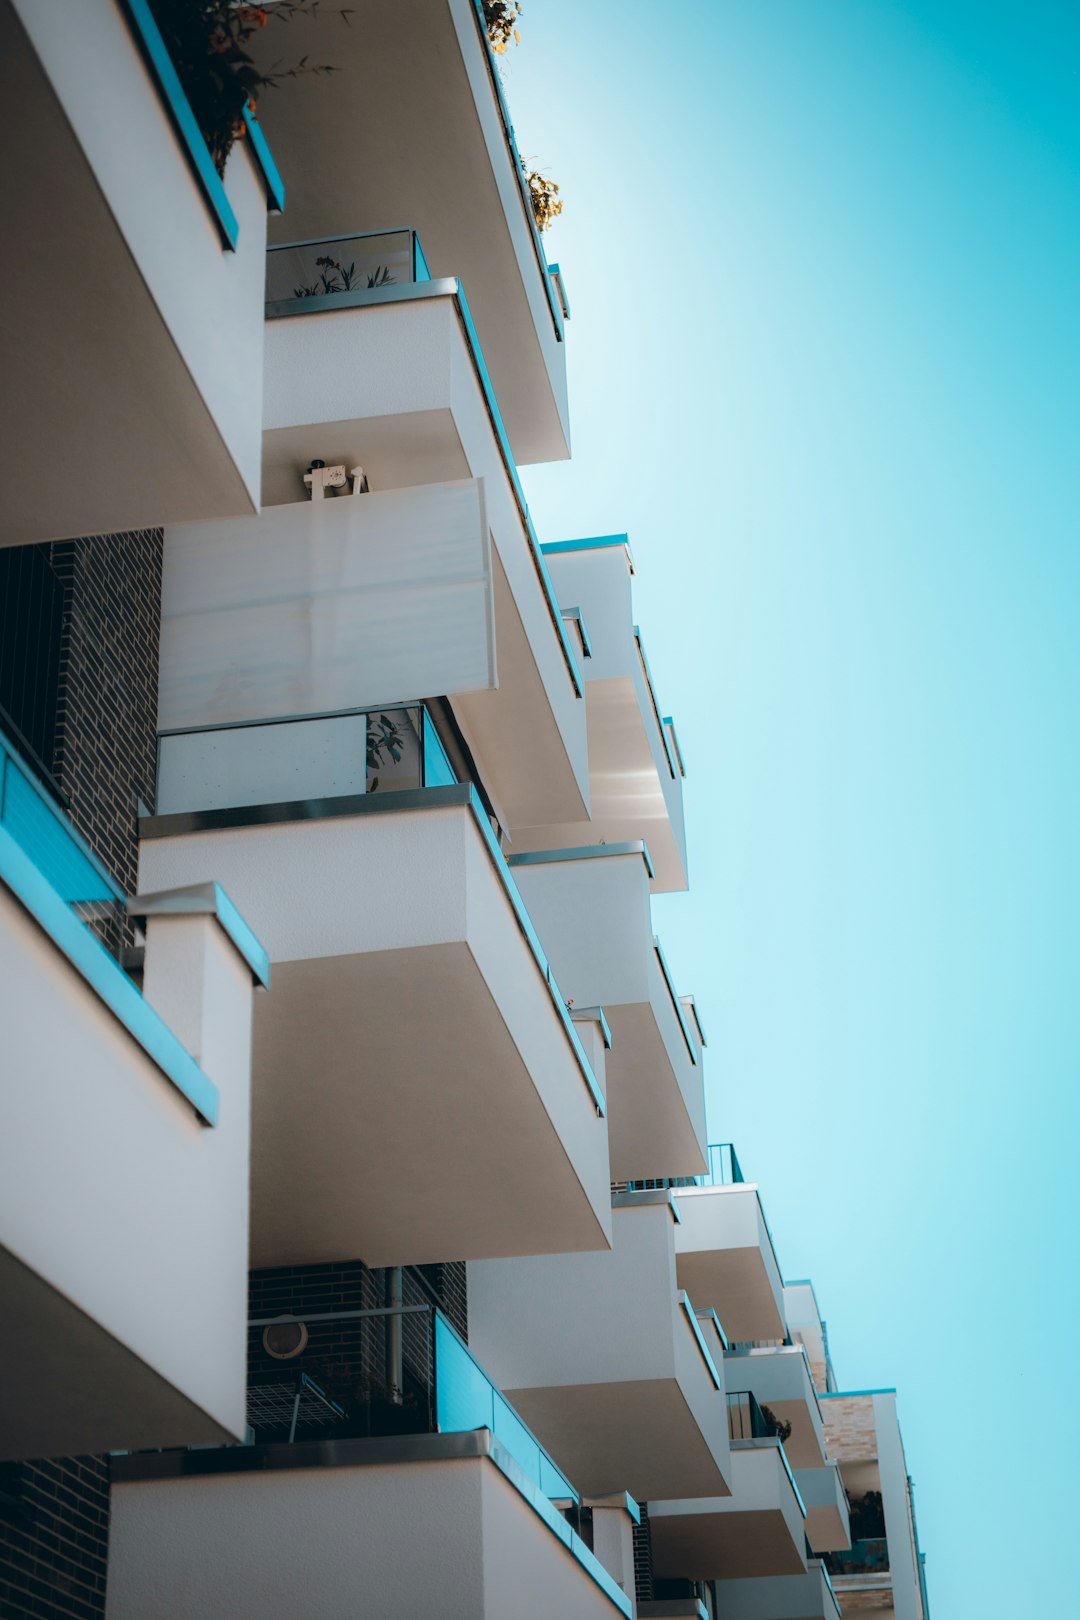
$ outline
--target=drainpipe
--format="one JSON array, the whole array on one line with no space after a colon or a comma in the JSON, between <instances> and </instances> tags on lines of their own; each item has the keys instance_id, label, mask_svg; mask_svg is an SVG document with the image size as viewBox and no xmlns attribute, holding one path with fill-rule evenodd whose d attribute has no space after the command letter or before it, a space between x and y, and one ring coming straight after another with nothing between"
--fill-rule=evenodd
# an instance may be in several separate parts
<instances>
[{"instance_id":1,"label":"drainpipe","mask_svg":"<svg viewBox=\"0 0 1080 1620\"><path fill-rule=\"evenodd\" d=\"M386 1302L391 1314L387 1316L385 1376L392 1404L401 1406L403 1398L403 1340L402 1336L403 1320L401 1309L403 1302L403 1275L401 1266L387 1269L386 1278Z\"/></svg>"}]
</instances>

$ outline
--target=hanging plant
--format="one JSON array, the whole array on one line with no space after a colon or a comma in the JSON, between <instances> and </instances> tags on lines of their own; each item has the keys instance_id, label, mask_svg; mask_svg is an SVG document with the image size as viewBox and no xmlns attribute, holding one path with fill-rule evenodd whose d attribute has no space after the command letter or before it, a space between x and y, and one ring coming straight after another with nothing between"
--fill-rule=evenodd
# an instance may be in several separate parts
<instances>
[{"instance_id":1,"label":"hanging plant","mask_svg":"<svg viewBox=\"0 0 1080 1620\"><path fill-rule=\"evenodd\" d=\"M298 15L318 19L325 11L319 0L280 0L269 6L236 4L234 0L149 0L152 12L217 171L221 176L234 143L244 135L244 112L254 111L260 92L294 78L307 75L325 76L337 70L329 63L312 63L307 55L288 67L275 63L266 73L257 65L248 46L271 21L286 23ZM352 8L338 7L331 12L348 24Z\"/></svg>"},{"instance_id":2,"label":"hanging plant","mask_svg":"<svg viewBox=\"0 0 1080 1620\"><path fill-rule=\"evenodd\" d=\"M483 11L488 41L493 52L499 55L504 54L511 43L520 44L520 34L515 23L523 11L519 0L483 0Z\"/></svg>"},{"instance_id":3,"label":"hanging plant","mask_svg":"<svg viewBox=\"0 0 1080 1620\"><path fill-rule=\"evenodd\" d=\"M527 170L523 161L522 166L525 171L533 217L540 232L546 231L554 220L563 210L564 205L559 195L559 186L537 170Z\"/></svg>"}]
</instances>

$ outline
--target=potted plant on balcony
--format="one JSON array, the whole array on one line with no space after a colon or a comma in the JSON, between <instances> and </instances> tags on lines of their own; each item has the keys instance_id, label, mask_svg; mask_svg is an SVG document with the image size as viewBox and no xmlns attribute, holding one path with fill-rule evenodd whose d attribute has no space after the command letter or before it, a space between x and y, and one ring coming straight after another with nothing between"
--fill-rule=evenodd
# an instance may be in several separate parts
<instances>
[{"instance_id":1,"label":"potted plant on balcony","mask_svg":"<svg viewBox=\"0 0 1080 1620\"><path fill-rule=\"evenodd\" d=\"M311 62L306 56L290 66L275 65L269 72L259 68L250 48L261 31L272 22L286 23L301 15L316 20L329 14L348 24L353 8L322 6L319 0L277 0L271 5L237 4L235 0L149 0L150 7L218 174L222 176L233 145L243 136L245 112L254 110L261 92L303 75L326 75L337 70L330 62Z\"/></svg>"},{"instance_id":2,"label":"potted plant on balcony","mask_svg":"<svg viewBox=\"0 0 1080 1620\"><path fill-rule=\"evenodd\" d=\"M766 1404L761 1403L761 1411L765 1422L767 1434L775 1435L783 1444L788 1440L792 1432L792 1424L790 1420L779 1419Z\"/></svg>"}]
</instances>

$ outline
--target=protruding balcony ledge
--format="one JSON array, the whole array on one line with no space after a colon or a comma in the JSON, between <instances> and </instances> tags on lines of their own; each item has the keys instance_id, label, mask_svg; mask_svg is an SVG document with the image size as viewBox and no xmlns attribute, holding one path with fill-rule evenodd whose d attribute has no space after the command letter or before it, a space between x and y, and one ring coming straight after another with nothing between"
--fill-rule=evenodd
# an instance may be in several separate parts
<instances>
[{"instance_id":1,"label":"protruding balcony ledge","mask_svg":"<svg viewBox=\"0 0 1080 1620\"><path fill-rule=\"evenodd\" d=\"M825 1462L824 1425L808 1358L802 1345L776 1345L757 1347L739 1347L728 1352L728 1383L733 1387L750 1389L761 1406L767 1406L781 1422L789 1421L793 1428L785 1446L794 1468L821 1469Z\"/></svg>"},{"instance_id":2,"label":"protruding balcony ledge","mask_svg":"<svg viewBox=\"0 0 1080 1620\"><path fill-rule=\"evenodd\" d=\"M588 618L591 655L584 669L589 741L589 793L592 842L610 843L646 837L654 860L653 890L663 893L688 887L682 796L683 766L671 719L660 708L640 629L635 623L631 591L632 563L624 534L581 541L547 543L543 547L560 602L577 606ZM582 842L581 833L569 823L544 823L538 822L516 833L515 846L522 849L555 848Z\"/></svg>"},{"instance_id":3,"label":"protruding balcony ledge","mask_svg":"<svg viewBox=\"0 0 1080 1620\"><path fill-rule=\"evenodd\" d=\"M673 1241L677 1208L670 1194L654 1193L613 1200L613 1249L611 1253L543 1256L512 1262L487 1262L470 1268L470 1333L479 1353L498 1378L513 1403L585 1491L601 1494L621 1481L640 1501L672 1495L677 1490L715 1497L727 1493L730 1451L719 1346L710 1318L702 1322L675 1284Z\"/></svg>"},{"instance_id":4,"label":"protruding balcony ledge","mask_svg":"<svg viewBox=\"0 0 1080 1620\"><path fill-rule=\"evenodd\" d=\"M339 27L326 6L321 19L294 17L290 25L291 50L337 69L331 76L293 81L289 96L265 97L260 110L289 187L289 236L311 238L377 229L405 218L420 231L434 276L458 276L468 291L518 463L566 459L569 445L562 307L537 229L497 75L475 0L418 0L403 30L399 0L373 0L364 10L363 27ZM265 69L280 51L279 31L269 27L253 46ZM468 196L467 208L450 203L458 195ZM357 151L367 152L372 161L357 165Z\"/></svg>"},{"instance_id":5,"label":"protruding balcony ledge","mask_svg":"<svg viewBox=\"0 0 1080 1620\"><path fill-rule=\"evenodd\" d=\"M4 742L0 741L0 981L4 986L5 1129L0 1134L0 1293L6 1305L0 1375L7 1399L0 1458L101 1452L106 1446L218 1443L243 1432L242 1308L247 1261L251 1006L260 948L225 895L216 889L177 910L147 895L143 990L138 988L103 942L122 947L123 893ZM176 1332L176 1320L204 1322L194 1341Z\"/></svg>"},{"instance_id":6,"label":"protruding balcony ledge","mask_svg":"<svg viewBox=\"0 0 1080 1620\"><path fill-rule=\"evenodd\" d=\"M92 911L123 907L126 897L66 817L61 814L0 733L0 879L134 1041L207 1126L218 1122L219 1090L73 907L77 905Z\"/></svg>"},{"instance_id":7,"label":"protruding balcony ledge","mask_svg":"<svg viewBox=\"0 0 1080 1620\"><path fill-rule=\"evenodd\" d=\"M604 1005L615 1040L606 1068L611 1106L611 1167L615 1182L645 1175L659 1164L690 1176L704 1167L705 1114L700 1042L674 985L660 942L652 930L649 889L653 866L648 846L641 839L586 846L512 852L508 858L563 988L576 1000Z\"/></svg>"},{"instance_id":8,"label":"protruding balcony ledge","mask_svg":"<svg viewBox=\"0 0 1080 1620\"><path fill-rule=\"evenodd\" d=\"M823 1467L795 1468L796 1481L807 1509L807 1537L816 1554L843 1551L851 1546L848 1503L837 1462L828 1459Z\"/></svg>"},{"instance_id":9,"label":"protruding balcony ledge","mask_svg":"<svg viewBox=\"0 0 1080 1620\"><path fill-rule=\"evenodd\" d=\"M805 1573L805 1510L778 1438L731 1442L732 1489L725 1497L655 1500L649 1502L654 1572L663 1578L714 1579L722 1577L798 1574Z\"/></svg>"},{"instance_id":10,"label":"protruding balcony ledge","mask_svg":"<svg viewBox=\"0 0 1080 1620\"><path fill-rule=\"evenodd\" d=\"M717 1581L717 1600L723 1620L840 1620L840 1607L827 1571L818 1560L810 1560L805 1574L723 1580Z\"/></svg>"},{"instance_id":11,"label":"protruding balcony ledge","mask_svg":"<svg viewBox=\"0 0 1080 1620\"><path fill-rule=\"evenodd\" d=\"M453 276L325 295L279 300L266 304L266 316L269 321L304 318L324 313L335 313L444 299L452 301L483 398L485 407L527 539L532 559L575 691L581 697L583 690L582 675L564 623L541 547L537 537L503 419L462 282ZM267 424L272 432L276 423Z\"/></svg>"},{"instance_id":12,"label":"protruding balcony ledge","mask_svg":"<svg viewBox=\"0 0 1080 1620\"><path fill-rule=\"evenodd\" d=\"M217 870L267 943L276 989L258 1002L255 1022L252 1205L252 1250L256 1265L361 1257L373 1265L423 1263L449 1251L465 1259L607 1246L611 1217L604 1093L474 788L453 785L147 818L142 824L142 878L156 887L195 882L205 870ZM394 1008L393 1018L371 1018L368 1007ZM302 1088L295 1083L305 1067L319 1078ZM371 882L374 873L392 874L393 883Z\"/></svg>"},{"instance_id":13,"label":"protruding balcony ledge","mask_svg":"<svg viewBox=\"0 0 1080 1620\"><path fill-rule=\"evenodd\" d=\"M145 1603L171 1618L165 1595L171 1586L159 1561L152 1559L154 1590L135 1593L139 1560L136 1534L143 1549L148 1528L163 1555L190 1559L195 1542L186 1543L181 1532L195 1495L171 1500L168 1482L205 1480L210 1510L235 1515L255 1531L270 1475L279 1479L279 1490L300 1510L307 1476L313 1484L326 1469L337 1473L334 1494L342 1509L342 1534L334 1539L341 1548L360 1542L381 1488L380 1473L389 1481L396 1475L407 1490L410 1472L415 1469L418 1489L426 1479L442 1479L445 1465L445 1491L454 1492L463 1465L476 1462L490 1466L517 1494L581 1570L607 1606L581 1609L589 1618L613 1610L630 1619L634 1609L629 1598L522 1466L487 1428L461 1433L425 1434L113 1457L113 1519L116 1604L110 1611L120 1620L148 1612ZM362 1550L368 1559L364 1593L368 1601L377 1601L378 1570L384 1571L398 1598L425 1542L425 1519L408 1523L399 1558L388 1557L385 1539ZM219 1596L247 1573L210 1562L206 1541L199 1538L200 1560L206 1568L208 1583ZM248 1499L239 1495L243 1476L259 1476L260 1492ZM318 1602L318 1579L308 1568L303 1575L308 1601ZM147 1481L157 1482L160 1495L142 1500L137 1487ZM144 1517L159 1499L163 1518L149 1527ZM263 1602L270 1620L285 1620L286 1610ZM213 1481L229 1481L232 1487L225 1496L214 1491ZM325 1562L327 1577L337 1579L330 1554ZM522 1595L523 1613L533 1616L531 1600ZM320 1519L333 1510L324 1490L326 1507ZM491 1611L490 1620L511 1610ZM369 1512L353 1512L366 1501Z\"/></svg>"},{"instance_id":14,"label":"protruding balcony ledge","mask_svg":"<svg viewBox=\"0 0 1080 1620\"><path fill-rule=\"evenodd\" d=\"M784 1334L781 1275L756 1183L740 1182L730 1184L678 1187L683 1219L676 1241L680 1281L702 1305L712 1305L720 1312L732 1344L782 1338Z\"/></svg>"},{"instance_id":15,"label":"protruding balcony ledge","mask_svg":"<svg viewBox=\"0 0 1080 1620\"><path fill-rule=\"evenodd\" d=\"M144 0L79 0L9 0L0 13L0 55L6 64L5 93L18 126L22 161L7 165L4 178L5 276L0 291L7 309L18 311L6 357L5 386L20 405L6 424L0 467L6 493L0 544L11 545L253 512L260 502L260 413L264 328L259 293L266 241L268 149L254 120L219 180ZM29 470L49 462L63 468L62 477L40 477Z\"/></svg>"}]
</instances>

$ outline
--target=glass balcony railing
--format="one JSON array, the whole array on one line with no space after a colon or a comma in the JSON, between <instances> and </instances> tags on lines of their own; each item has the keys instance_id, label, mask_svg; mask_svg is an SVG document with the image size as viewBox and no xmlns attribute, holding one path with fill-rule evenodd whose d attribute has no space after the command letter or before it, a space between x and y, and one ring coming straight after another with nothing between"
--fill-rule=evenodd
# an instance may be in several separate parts
<instances>
[{"instance_id":1,"label":"glass balcony railing","mask_svg":"<svg viewBox=\"0 0 1080 1620\"><path fill-rule=\"evenodd\" d=\"M366 718L366 792L386 791L397 792L420 788L452 785L458 781L426 705L368 711Z\"/></svg>"},{"instance_id":2,"label":"glass balcony railing","mask_svg":"<svg viewBox=\"0 0 1080 1620\"><path fill-rule=\"evenodd\" d=\"M12 838L55 894L116 954L122 943L125 895L92 851L2 733L0 733L0 827Z\"/></svg>"},{"instance_id":3,"label":"glass balcony railing","mask_svg":"<svg viewBox=\"0 0 1080 1620\"><path fill-rule=\"evenodd\" d=\"M748 1391L728 1391L727 1398L729 1438L733 1440L749 1440L770 1438L776 1435L775 1425L769 1423L753 1393Z\"/></svg>"},{"instance_id":4,"label":"glass balcony railing","mask_svg":"<svg viewBox=\"0 0 1080 1620\"><path fill-rule=\"evenodd\" d=\"M700 1186L718 1186L744 1183L744 1177L732 1143L710 1143L707 1149L709 1168L705 1175L674 1177L659 1177L636 1180L624 1183L626 1191L671 1190Z\"/></svg>"},{"instance_id":5,"label":"glass balcony railing","mask_svg":"<svg viewBox=\"0 0 1080 1620\"><path fill-rule=\"evenodd\" d=\"M437 1306L423 1302L380 1309L323 1313L302 1318L278 1317L250 1322L253 1371L248 1390L249 1443L270 1443L308 1439L357 1438L406 1433L463 1433L487 1428L541 1494L552 1502L578 1505L579 1494L472 1355L464 1341ZM268 1366L258 1354L258 1346L285 1344L292 1333L304 1349L283 1367ZM281 1356L280 1348L270 1348L270 1356Z\"/></svg>"},{"instance_id":6,"label":"glass balcony railing","mask_svg":"<svg viewBox=\"0 0 1080 1620\"><path fill-rule=\"evenodd\" d=\"M432 280L417 233L409 228L383 232L371 232L271 246L267 251L266 300L268 313L282 313L281 305L295 306L298 313L306 301L320 300L313 308L333 307L323 302L389 287Z\"/></svg>"},{"instance_id":7,"label":"glass balcony railing","mask_svg":"<svg viewBox=\"0 0 1080 1620\"><path fill-rule=\"evenodd\" d=\"M827 1572L834 1577L868 1576L888 1573L890 1568L887 1540L882 1536L853 1540L850 1549L824 1553L823 1558Z\"/></svg>"}]
</instances>

